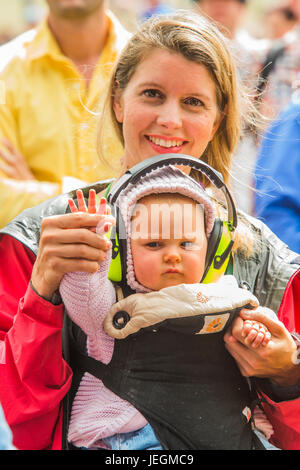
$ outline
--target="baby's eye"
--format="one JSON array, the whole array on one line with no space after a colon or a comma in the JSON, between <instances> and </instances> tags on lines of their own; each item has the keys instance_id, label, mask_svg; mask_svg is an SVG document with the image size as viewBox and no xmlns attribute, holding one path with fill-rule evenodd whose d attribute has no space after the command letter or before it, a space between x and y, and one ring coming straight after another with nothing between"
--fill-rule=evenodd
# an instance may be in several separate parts
<instances>
[{"instance_id":1,"label":"baby's eye","mask_svg":"<svg viewBox=\"0 0 300 470\"><path fill-rule=\"evenodd\" d=\"M185 241L181 243L181 246L186 250L197 250L201 249L200 244L193 241Z\"/></svg>"},{"instance_id":2,"label":"baby's eye","mask_svg":"<svg viewBox=\"0 0 300 470\"><path fill-rule=\"evenodd\" d=\"M152 248L157 248L161 245L160 244L159 242L148 242L146 245L147 247Z\"/></svg>"},{"instance_id":3,"label":"baby's eye","mask_svg":"<svg viewBox=\"0 0 300 470\"><path fill-rule=\"evenodd\" d=\"M194 242L190 241L185 241L181 243L181 247L182 246L186 248L192 247L194 244Z\"/></svg>"}]
</instances>

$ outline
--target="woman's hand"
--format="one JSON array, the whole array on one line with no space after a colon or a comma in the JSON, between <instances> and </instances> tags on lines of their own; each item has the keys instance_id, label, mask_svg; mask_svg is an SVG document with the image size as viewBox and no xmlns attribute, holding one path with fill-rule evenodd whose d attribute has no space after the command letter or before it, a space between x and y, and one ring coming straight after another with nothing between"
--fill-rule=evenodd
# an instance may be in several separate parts
<instances>
[{"instance_id":1,"label":"woman's hand","mask_svg":"<svg viewBox=\"0 0 300 470\"><path fill-rule=\"evenodd\" d=\"M242 310L239 317L234 321L231 331L226 332L224 339L226 348L235 360L243 376L248 377L252 376L269 378L280 385L285 386L300 384L300 367L295 359L297 352L297 347L292 337L283 324L270 309L263 307L259 307L254 310ZM252 348L246 341L242 334L243 326L245 320L251 320L261 322L269 330L271 337L267 345L256 348Z\"/></svg>"},{"instance_id":2,"label":"woman's hand","mask_svg":"<svg viewBox=\"0 0 300 470\"><path fill-rule=\"evenodd\" d=\"M64 274L71 272L80 271L93 273L97 271L100 263L106 259L108 249L111 247L111 242L104 237L105 227L114 224L114 219L107 214L108 210L102 199L101 200L98 210L93 202L89 205L89 209L84 208L82 200L83 198L81 191L77 193L78 199L79 211L74 205L72 213L57 216L47 217L42 221L40 243L38 254L33 269L31 281L36 291L42 296L50 300L52 296L57 289ZM96 229L99 226L103 227L100 231ZM91 208L92 213L88 212Z\"/></svg>"}]
</instances>

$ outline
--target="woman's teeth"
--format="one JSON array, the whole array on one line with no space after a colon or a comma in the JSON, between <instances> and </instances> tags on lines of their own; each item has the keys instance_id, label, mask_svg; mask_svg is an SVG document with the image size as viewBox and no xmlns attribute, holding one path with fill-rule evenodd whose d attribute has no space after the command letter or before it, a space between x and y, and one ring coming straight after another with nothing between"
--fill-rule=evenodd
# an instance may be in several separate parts
<instances>
[{"instance_id":1,"label":"woman's teeth","mask_svg":"<svg viewBox=\"0 0 300 470\"><path fill-rule=\"evenodd\" d=\"M183 141L173 140L166 140L159 138L148 136L149 140L155 144L166 148L181 146L183 143Z\"/></svg>"}]
</instances>

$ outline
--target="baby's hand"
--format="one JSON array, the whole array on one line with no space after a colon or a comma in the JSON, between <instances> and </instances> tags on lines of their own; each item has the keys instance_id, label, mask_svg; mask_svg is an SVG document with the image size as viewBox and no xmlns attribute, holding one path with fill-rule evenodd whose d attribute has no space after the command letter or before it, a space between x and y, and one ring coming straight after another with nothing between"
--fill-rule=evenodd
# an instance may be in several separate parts
<instances>
[{"instance_id":1,"label":"baby's hand","mask_svg":"<svg viewBox=\"0 0 300 470\"><path fill-rule=\"evenodd\" d=\"M272 425L265 414L263 410L262 410L257 406L256 406L253 413L253 427L256 428L264 434L267 440L269 440L274 432L273 426Z\"/></svg>"},{"instance_id":2,"label":"baby's hand","mask_svg":"<svg viewBox=\"0 0 300 470\"><path fill-rule=\"evenodd\" d=\"M89 192L88 207L86 205L82 190L76 190L78 209L73 199L68 199L70 209L72 213L77 212L87 212L91 214L103 214L103 218L96 229L90 229L100 234L108 232L111 226L115 224L115 219L111 216L111 212L110 207L106 204L106 200L103 196L100 200L98 208L97 209L96 196L96 192L92 188Z\"/></svg>"},{"instance_id":3,"label":"baby's hand","mask_svg":"<svg viewBox=\"0 0 300 470\"><path fill-rule=\"evenodd\" d=\"M269 342L271 338L271 335L267 328L261 323L255 321L245 320L243 326L242 334L245 339L246 344L256 349L259 345L266 346Z\"/></svg>"}]
</instances>

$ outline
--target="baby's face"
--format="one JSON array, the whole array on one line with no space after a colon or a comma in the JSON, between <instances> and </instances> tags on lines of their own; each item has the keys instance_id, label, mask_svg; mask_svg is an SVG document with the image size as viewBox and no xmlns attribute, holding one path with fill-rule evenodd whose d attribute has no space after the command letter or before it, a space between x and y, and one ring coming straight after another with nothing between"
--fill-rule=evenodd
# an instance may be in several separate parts
<instances>
[{"instance_id":1,"label":"baby's face","mask_svg":"<svg viewBox=\"0 0 300 470\"><path fill-rule=\"evenodd\" d=\"M166 287L178 285L183 283L190 284L200 282L204 272L207 247L207 240L205 232L203 206L188 198L180 195L161 194L148 196L140 200L135 208L131 226L131 247L136 278L139 283L148 288L156 291Z\"/></svg>"}]
</instances>

